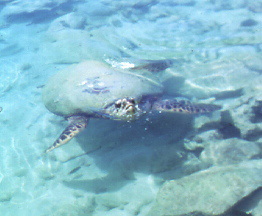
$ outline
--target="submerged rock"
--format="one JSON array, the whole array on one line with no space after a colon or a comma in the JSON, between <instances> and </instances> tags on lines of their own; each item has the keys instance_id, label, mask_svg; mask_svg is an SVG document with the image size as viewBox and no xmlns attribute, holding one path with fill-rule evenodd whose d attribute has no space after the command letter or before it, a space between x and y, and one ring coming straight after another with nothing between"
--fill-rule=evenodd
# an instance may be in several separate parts
<instances>
[{"instance_id":1,"label":"submerged rock","mask_svg":"<svg viewBox=\"0 0 262 216\"><path fill-rule=\"evenodd\" d=\"M196 64L189 63L183 65L181 74L185 77L186 81L184 86L181 90L181 93L184 95L192 96L200 98L206 98L212 96L216 97L223 92L231 92L231 95L227 96L222 96L222 98L237 97L243 93L237 94L237 92L244 87L251 85L259 78L259 72L256 70L250 70L246 66L246 64L250 65L249 67L255 66L257 68L256 64L260 64L254 61L250 62L249 60L253 55L254 51L253 47L245 51L249 50L248 52L253 54L248 56L243 54L244 49L240 47L231 50L227 48L228 49L220 49L221 56L224 55L223 58L207 62L200 63ZM243 64L243 59L246 60ZM232 56L237 56L235 58Z\"/></svg>"},{"instance_id":2,"label":"submerged rock","mask_svg":"<svg viewBox=\"0 0 262 216\"><path fill-rule=\"evenodd\" d=\"M253 12L256 13L261 13L262 11L262 2L260 1L248 1L248 9Z\"/></svg>"},{"instance_id":3,"label":"submerged rock","mask_svg":"<svg viewBox=\"0 0 262 216\"><path fill-rule=\"evenodd\" d=\"M261 142L262 127L261 116L261 104L262 98L260 93L261 91L261 84L260 84L262 79L258 78L257 79L257 80L253 82L252 87L253 88L247 89L245 95L234 101L230 106L231 107L229 111L235 127L238 128L241 134L241 138L246 140L258 142Z\"/></svg>"},{"instance_id":4,"label":"submerged rock","mask_svg":"<svg viewBox=\"0 0 262 216\"><path fill-rule=\"evenodd\" d=\"M210 215L218 215L223 213L230 209L235 204L244 197L251 193L253 191L262 186L262 160L252 160L254 161L244 162L238 165L222 166L213 167L176 180L169 181L164 184L158 193L157 198L153 206L147 216L166 216L173 215L171 216L182 215L197 212Z\"/></svg>"},{"instance_id":5,"label":"submerged rock","mask_svg":"<svg viewBox=\"0 0 262 216\"><path fill-rule=\"evenodd\" d=\"M230 138L232 139L221 140L214 142L207 146L201 154L200 157L201 160L209 164L220 165L227 165L241 162L242 161L247 160L260 154L261 152L259 147L256 143L247 141L240 139L234 138Z\"/></svg>"}]
</instances>

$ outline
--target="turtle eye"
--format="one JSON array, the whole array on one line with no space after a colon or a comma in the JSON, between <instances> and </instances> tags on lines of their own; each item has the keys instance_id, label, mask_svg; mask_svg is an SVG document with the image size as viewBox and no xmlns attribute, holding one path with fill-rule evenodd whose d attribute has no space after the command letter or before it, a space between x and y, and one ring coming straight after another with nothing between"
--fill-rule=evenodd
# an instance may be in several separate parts
<instances>
[{"instance_id":1,"label":"turtle eye","mask_svg":"<svg viewBox=\"0 0 262 216\"><path fill-rule=\"evenodd\" d=\"M115 107L118 108L122 107L121 106L121 103L115 103Z\"/></svg>"},{"instance_id":2,"label":"turtle eye","mask_svg":"<svg viewBox=\"0 0 262 216\"><path fill-rule=\"evenodd\" d=\"M131 98L130 101L130 103L135 104L136 103L134 98Z\"/></svg>"}]
</instances>

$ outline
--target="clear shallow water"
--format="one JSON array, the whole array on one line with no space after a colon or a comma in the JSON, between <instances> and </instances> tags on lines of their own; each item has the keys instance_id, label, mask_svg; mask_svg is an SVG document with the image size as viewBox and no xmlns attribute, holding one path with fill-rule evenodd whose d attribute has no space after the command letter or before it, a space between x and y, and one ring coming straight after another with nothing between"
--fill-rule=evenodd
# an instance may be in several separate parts
<instances>
[{"instance_id":1,"label":"clear shallow water","mask_svg":"<svg viewBox=\"0 0 262 216\"><path fill-rule=\"evenodd\" d=\"M57 215L127 216L140 215L185 215L191 212L201 212L210 216L212 209L215 214L237 215L244 212L257 216L261 210L260 192L257 188L261 185L261 131L261 73L262 69L261 52L261 1L197 1L191 0L165 1L66 1L10 1L0 2L0 79L0 105L3 109L0 115L0 215ZM93 59L118 64L123 61L138 64L142 60L176 59L174 65L165 71L155 75L166 85L165 94L171 96L184 96L192 100L223 105L223 111L207 116L188 116L170 115L148 116L133 124L101 120L92 120L86 131L68 144L47 155L41 153L50 145L67 124L63 119L48 112L43 105L41 98L42 87L51 75L73 63L81 62L86 59ZM200 200L194 205L188 206L173 202L180 209L171 209L168 200L173 198L171 194L166 193L166 203L161 201L162 194L156 195L165 181L167 185L172 178L186 184L201 176L200 169L209 172L217 172L233 173L231 177L223 178L211 183L207 177L200 185L205 185L197 191L191 190L191 196L174 186L177 201L183 203L190 198ZM226 179L232 179L225 182L226 187L218 187L218 191L229 187L229 192L215 194L213 199L207 201L203 198L212 184L217 185ZM252 180L233 170L243 169L242 173L248 173ZM209 170L220 166L222 170ZM244 192L239 191L239 187L244 188ZM241 200L246 195L248 200ZM240 182L235 179L245 179ZM160 209L166 209L167 213Z\"/></svg>"}]
</instances>

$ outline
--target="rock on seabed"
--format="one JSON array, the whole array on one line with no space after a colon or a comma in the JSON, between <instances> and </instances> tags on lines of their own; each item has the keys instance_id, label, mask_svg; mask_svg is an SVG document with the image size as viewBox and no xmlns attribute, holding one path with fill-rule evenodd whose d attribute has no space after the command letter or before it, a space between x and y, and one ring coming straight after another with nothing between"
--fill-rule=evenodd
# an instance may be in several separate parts
<instances>
[{"instance_id":1,"label":"rock on seabed","mask_svg":"<svg viewBox=\"0 0 262 216\"><path fill-rule=\"evenodd\" d=\"M254 161L245 162L237 165L223 166L218 166L210 168L176 180L172 180L164 184L158 193L155 203L147 216L171 216L182 215L194 212L199 212L210 215L218 215L224 213L240 200L262 185L262 160L252 160Z\"/></svg>"}]
</instances>

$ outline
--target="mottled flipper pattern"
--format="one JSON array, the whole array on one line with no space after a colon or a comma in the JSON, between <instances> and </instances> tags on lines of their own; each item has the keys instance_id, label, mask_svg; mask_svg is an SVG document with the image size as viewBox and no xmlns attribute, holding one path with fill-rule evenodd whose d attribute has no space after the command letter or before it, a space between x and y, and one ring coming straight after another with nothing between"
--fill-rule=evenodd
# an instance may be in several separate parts
<instances>
[{"instance_id":1,"label":"mottled flipper pattern","mask_svg":"<svg viewBox=\"0 0 262 216\"><path fill-rule=\"evenodd\" d=\"M140 63L141 64L132 68L129 69L134 70L145 70L149 71L153 73L157 73L161 71L163 71L168 68L172 66L173 65L175 60L171 59L167 59L163 60L145 60Z\"/></svg>"},{"instance_id":2,"label":"mottled flipper pattern","mask_svg":"<svg viewBox=\"0 0 262 216\"><path fill-rule=\"evenodd\" d=\"M169 99L165 99L167 100L159 100L155 101L152 107L152 110L154 110L166 112L170 112L187 113L191 114L206 113L215 111L220 109L221 108L219 105L207 104L192 104L191 102L183 100Z\"/></svg>"},{"instance_id":3,"label":"mottled flipper pattern","mask_svg":"<svg viewBox=\"0 0 262 216\"><path fill-rule=\"evenodd\" d=\"M73 116L68 118L69 124L66 128L61 134L57 140L55 141L53 145L48 148L45 152L46 153L47 153L58 147L67 143L74 137L79 133L85 129L88 123L88 118L84 116Z\"/></svg>"}]
</instances>

